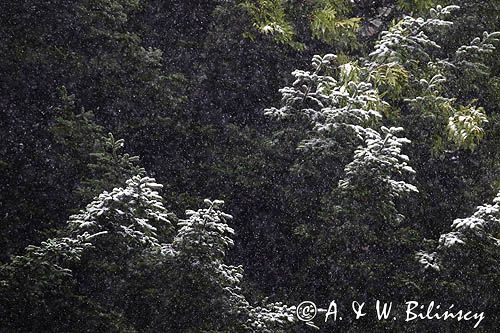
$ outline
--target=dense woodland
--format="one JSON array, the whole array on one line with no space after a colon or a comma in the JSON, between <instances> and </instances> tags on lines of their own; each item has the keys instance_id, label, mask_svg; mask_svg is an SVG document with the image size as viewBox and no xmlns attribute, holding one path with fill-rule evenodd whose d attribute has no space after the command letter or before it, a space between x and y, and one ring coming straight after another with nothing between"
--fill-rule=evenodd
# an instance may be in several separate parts
<instances>
[{"instance_id":1,"label":"dense woodland","mask_svg":"<svg viewBox=\"0 0 500 333\"><path fill-rule=\"evenodd\" d=\"M451 320L378 320L373 316L347 317L341 322L315 320L321 332L498 332L500 308L500 36L500 8L499 0L206 0L21 0L0 2L0 332L310 332L319 331L297 319L296 306L307 299L326 309L333 299L345 310L353 302L394 302L397 317L403 317L405 301L432 302L484 312L485 318L475 330L474 322Z\"/></svg>"}]
</instances>

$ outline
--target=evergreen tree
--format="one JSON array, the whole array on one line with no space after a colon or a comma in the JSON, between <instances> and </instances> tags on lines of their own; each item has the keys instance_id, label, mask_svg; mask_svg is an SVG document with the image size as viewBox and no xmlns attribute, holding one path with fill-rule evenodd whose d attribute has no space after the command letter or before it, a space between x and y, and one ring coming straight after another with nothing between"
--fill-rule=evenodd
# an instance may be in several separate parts
<instances>
[{"instance_id":1,"label":"evergreen tree","mask_svg":"<svg viewBox=\"0 0 500 333\"><path fill-rule=\"evenodd\" d=\"M63 330L73 326L85 330L75 322L79 317L90 318L89 327L96 329L142 331L172 330L189 332L196 331L236 331L275 332L294 323L294 309L279 302L253 307L241 292L242 267L224 264L226 252L234 243L230 237L235 231L226 224L231 216L221 211L222 201L205 200L208 208L187 212L188 219L178 222L179 229L174 233L175 216L167 211L157 190L163 187L150 177L135 176L126 181L126 187L105 191L93 200L85 209L70 217L63 236L46 241L39 246L29 246L25 254L14 258L12 262L1 266L2 288L2 303L2 315L9 320L3 328L34 330L46 329ZM71 306L68 318L54 326L54 314ZM26 290L18 287L28 283L31 278L35 282ZM51 319L46 328L43 316ZM224 320L213 321L214 314ZM78 302L89 303L90 307L85 307ZM30 306L22 306L23 298Z\"/></svg>"},{"instance_id":2,"label":"evergreen tree","mask_svg":"<svg viewBox=\"0 0 500 333\"><path fill-rule=\"evenodd\" d=\"M394 136L403 129L389 126L394 124L407 126L409 118L414 121L410 135L413 141L440 156L446 150L475 149L484 134L484 127L487 122L485 112L472 101L466 106L459 105L456 98L449 95L453 90L445 88L446 76L453 75L450 69L461 65L455 54L443 60L437 41L440 31L448 29L453 23L447 19L458 6L437 7L430 10L429 19L407 16L386 31L382 32L371 54L354 62L335 55L313 56L313 72L298 70L292 72L296 79L292 86L281 89L282 107L266 109L266 113L288 124L295 122L303 122L307 131L298 148L306 151L305 158L316 158L315 151L329 151L330 162L337 171L325 181L332 185L331 193L323 196L324 207L321 220L300 226L302 233L314 244L309 247L310 258L307 262L307 272L312 265L322 278L303 284L301 290L322 290L314 295L323 302L328 302L328 295L338 295L347 302L357 298L404 300L401 296L418 295L421 290L414 278L416 271L411 255L418 247L420 227L404 216L412 211L401 205L403 194L418 193L417 187L399 177L416 172L408 163L410 158L401 151L403 143L411 143L408 139ZM349 330L385 325L376 322L349 322ZM485 33L483 38L493 40L497 34ZM493 44L485 42L484 53L493 48ZM422 138L423 133L430 134L431 140ZM350 154L355 154L351 162L345 162ZM460 54L468 47L460 47L456 54Z\"/></svg>"},{"instance_id":3,"label":"evergreen tree","mask_svg":"<svg viewBox=\"0 0 500 333\"><path fill-rule=\"evenodd\" d=\"M498 287L500 274L499 269L500 251L499 240L500 224L499 193L491 204L479 205L470 217L454 219L450 231L442 234L436 244L428 244L429 251L417 251L417 258L423 269L422 275L423 283L434 286L427 291L427 297L438 297L448 304L459 304L464 307L481 309L484 313L485 319L481 326L485 331L494 330L499 319L497 301L500 294ZM454 325L456 330L466 330L467 326Z\"/></svg>"},{"instance_id":4,"label":"evergreen tree","mask_svg":"<svg viewBox=\"0 0 500 333\"><path fill-rule=\"evenodd\" d=\"M1 243L3 260L32 242L38 243L50 230L63 224L67 210L75 205L75 197L71 194L79 177L75 176L70 166L66 168L65 154L60 151L49 129L58 115L57 106L67 107L60 101L58 89L64 85L73 100L76 115L80 115L80 109L93 110L98 123L117 133L126 128L130 129L129 134L133 134L137 124L144 124L147 119L157 119L159 114L170 114L175 101L169 88L169 76L161 72L162 57L159 49L145 47L137 30L132 23L132 19L140 10L141 4L134 0L114 0L110 1L90 0L47 2L31 1L27 0L0 4L0 18L2 25L0 52L2 60L0 65L2 98L0 104L2 110L1 161L2 217L2 236Z\"/></svg>"},{"instance_id":5,"label":"evergreen tree","mask_svg":"<svg viewBox=\"0 0 500 333\"><path fill-rule=\"evenodd\" d=\"M390 301L401 304L410 299L425 303L433 300L445 307L486 311L479 330L492 333L498 328L498 199L475 208L500 190L500 128L499 7L496 1L386 0L364 1L328 0L289 1L275 0L200 1L182 0L88 0L44 2L25 0L0 3L0 124L0 331L233 332L284 332L309 330L303 323L296 324L295 307L286 305L313 299L321 308L334 298L341 307L349 307L351 301ZM373 316L319 324L324 331L470 331L470 321L377 321ZM392 310L399 319L404 317L404 309L398 305ZM277 101L281 93L282 105L259 112ZM312 68L301 69L312 56Z\"/></svg>"}]
</instances>

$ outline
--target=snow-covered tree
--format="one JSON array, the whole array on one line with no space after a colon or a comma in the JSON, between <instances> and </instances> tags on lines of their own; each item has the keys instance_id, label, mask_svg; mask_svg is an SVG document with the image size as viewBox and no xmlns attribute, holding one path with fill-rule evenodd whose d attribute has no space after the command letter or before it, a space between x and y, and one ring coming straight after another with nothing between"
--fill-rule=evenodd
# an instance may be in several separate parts
<instances>
[{"instance_id":1,"label":"snow-covered tree","mask_svg":"<svg viewBox=\"0 0 500 333\"><path fill-rule=\"evenodd\" d=\"M451 269L455 268L455 263L449 259L458 256L467 256L468 246L477 247L482 247L485 255L489 248L497 252L500 251L500 191L493 200L493 204L486 204L478 207L472 216L464 218L458 218L453 221L450 232L442 234L439 239L439 244L435 252L430 252L420 251L416 254L419 261L425 268L432 268L439 271L444 267Z\"/></svg>"},{"instance_id":2,"label":"snow-covered tree","mask_svg":"<svg viewBox=\"0 0 500 333\"><path fill-rule=\"evenodd\" d=\"M79 213L71 216L68 223L77 235L84 232L99 233L112 233L141 244L151 247L161 247L157 236L160 229L163 237L173 228L171 220L172 216L168 213L163 204L163 198L159 195L158 191L162 186L152 178L138 175L133 177L126 181L126 188L116 188L109 192L105 191L101 194L84 209Z\"/></svg>"},{"instance_id":3,"label":"snow-covered tree","mask_svg":"<svg viewBox=\"0 0 500 333\"><path fill-rule=\"evenodd\" d=\"M233 218L221 210L224 201L205 199L207 207L194 211L190 210L186 212L188 218L179 222L180 228L172 243L172 248L175 253L176 260L183 265L184 278L195 283L200 283L206 287L202 290L192 291L204 294L209 293L210 299L203 300L209 308L204 308L199 304L188 304L188 308L193 309L193 314L200 314L204 311L211 312L215 310L225 314L225 319L219 323L219 329L227 329L231 326L234 331L247 331L267 333L276 332L291 326L295 320L294 313L296 307L290 307L281 303L271 303L260 306L254 306L249 303L242 292L241 284L243 276L243 266L225 265L224 261L227 251L233 244L232 236L235 232L227 223Z\"/></svg>"},{"instance_id":4,"label":"snow-covered tree","mask_svg":"<svg viewBox=\"0 0 500 333\"><path fill-rule=\"evenodd\" d=\"M369 55L356 61L349 61L332 54L322 56L314 55L312 62L313 71L296 70L291 74L296 78L292 86L281 89L282 99L282 107L265 109L265 113L277 119L295 118L304 120L309 123L309 133L301 143L299 148L327 148L339 150L339 142L351 142L351 149L357 146L356 140L363 140L365 128L376 128L383 116L396 117L401 112L400 108L408 108L434 120L430 125L433 131L434 151L439 154L446 148L457 148L474 149L483 136L483 126L487 121L485 111L472 100L457 100L459 96L451 96L446 93L448 77L456 77L456 70L468 64L485 72L489 68L484 63L484 56L490 54L495 48L494 44L498 39L498 33L485 33L482 40L477 38L468 46L462 46L451 57L442 59L439 56L441 48L437 40L441 33L454 23L446 19L458 6L437 7L430 10L428 18L414 18L408 15L388 30L383 32ZM401 100L407 103L401 107Z\"/></svg>"},{"instance_id":5,"label":"snow-covered tree","mask_svg":"<svg viewBox=\"0 0 500 333\"><path fill-rule=\"evenodd\" d=\"M138 175L145 175L145 170L138 164L139 156L131 156L123 151L125 143L123 139L116 139L111 132L106 136L100 136L97 149L90 154L92 161L87 166L91 173L91 176L83 180L77 190L82 198L88 200L109 188L116 187L120 187L124 185L123 180Z\"/></svg>"},{"instance_id":6,"label":"snow-covered tree","mask_svg":"<svg viewBox=\"0 0 500 333\"><path fill-rule=\"evenodd\" d=\"M458 9L458 6L448 6L446 7L438 6L430 9L428 18L406 16L386 31L382 32L380 37L374 47L374 51L369 54L371 60L379 64L395 62L407 66L415 65L418 59L426 60L430 60L429 49L437 48L441 47L428 35L433 30L452 25L453 23L444 19L447 16L454 10Z\"/></svg>"},{"instance_id":7,"label":"snow-covered tree","mask_svg":"<svg viewBox=\"0 0 500 333\"><path fill-rule=\"evenodd\" d=\"M201 261L205 255L212 261L219 261L225 257L226 252L233 244L231 237L234 233L234 230L228 226L227 221L233 218L229 215L224 213L219 209L224 202L217 200L212 202L206 198L205 202L209 207L195 211L187 211L188 219L180 221L178 225L181 226L174 240L173 245L174 249L181 253L194 257L199 256Z\"/></svg>"},{"instance_id":8,"label":"snow-covered tree","mask_svg":"<svg viewBox=\"0 0 500 333\"><path fill-rule=\"evenodd\" d=\"M456 50L452 63L458 70L463 71L468 70L473 71L483 76L488 75L491 69L484 62L486 56L493 54L496 49L495 44L497 44L500 39L500 32L494 32L490 33L485 31L481 37L476 37L471 41L469 45L463 45Z\"/></svg>"},{"instance_id":9,"label":"snow-covered tree","mask_svg":"<svg viewBox=\"0 0 500 333\"><path fill-rule=\"evenodd\" d=\"M205 200L206 208L186 212L187 218L176 223L178 219L165 208L163 199L158 191L163 187L152 178L139 174L126 181L124 187L115 188L110 192L105 191L78 213L69 218L67 228L61 232L61 237L47 240L40 245L27 247L25 254L13 258L12 262L0 267L1 291L14 297L25 297L34 304L25 310L32 311L33 306L43 306L37 313L42 316L57 309L57 302L64 304L73 304L72 297L104 309L109 316L101 327L124 325L121 318L126 318L131 327L140 328L149 327L168 331L177 330L244 332L277 332L294 324L294 307L289 307L281 303L271 303L253 307L247 300L242 290L243 267L225 264L226 253L233 244L232 236L235 231L227 224L232 217L221 210L223 202L219 200ZM16 323L19 317L27 315L22 308L10 307L10 311L2 313ZM35 281L24 294L19 288L19 276ZM57 299L53 302L43 298L50 293ZM175 316L164 316L174 308ZM144 304L144 309L136 309L137 304ZM81 316L94 316L93 312L85 313ZM222 319L218 321L213 320L214 314Z\"/></svg>"},{"instance_id":10,"label":"snow-covered tree","mask_svg":"<svg viewBox=\"0 0 500 333\"><path fill-rule=\"evenodd\" d=\"M378 91L374 88L372 83L364 80L365 70L354 63L348 63L340 65L335 65L337 56L330 54L322 57L314 55L312 63L315 72L297 70L292 73L296 79L291 87L281 88L282 98L282 107L266 109L265 114L280 119L294 117L303 118L310 123L311 129L309 136L301 142L300 148L324 149L334 147L338 141L362 140L368 134L366 128L373 124L382 116L383 109L389 105L382 100ZM334 76L328 74L333 72L338 74Z\"/></svg>"},{"instance_id":11,"label":"snow-covered tree","mask_svg":"<svg viewBox=\"0 0 500 333\"><path fill-rule=\"evenodd\" d=\"M315 158L315 151L330 151L332 168L341 170L330 194L323 197L322 220L303 227L316 240L312 249L316 272L320 271L323 278L315 282L314 288L344 295L346 299L354 299L360 295L371 298L392 297L394 289L405 290L407 295L418 291L418 287L411 282L411 275L416 269L412 264L413 253L418 247L419 234L415 225L404 214L403 199L406 195L419 192L417 188L410 180L415 173L408 156L403 152L404 144L411 144L410 140L402 136L403 129L400 124L416 127L427 126L426 131L433 133L426 139L432 147L433 141L444 142L443 147L472 149L482 137L482 127L487 120L482 110L471 101L467 107L460 106L455 96L450 96L445 88L453 59L449 58L441 59L440 34L454 24L446 19L457 6L442 7L438 6L430 11L428 18L415 18L408 16L383 33L368 56L353 61L337 55L313 56L312 71L297 70L292 73L295 78L292 86L281 89L282 107L265 109L266 114L287 124L291 121L306 123L307 132L297 148L306 150L305 158ZM414 124L406 121L412 117L417 119ZM346 157L351 161L344 164Z\"/></svg>"},{"instance_id":12,"label":"snow-covered tree","mask_svg":"<svg viewBox=\"0 0 500 333\"><path fill-rule=\"evenodd\" d=\"M488 317L488 322L494 325L498 320L498 301L499 293L498 286L500 282L500 193L498 193L491 204L485 204L477 207L474 213L468 217L455 219L451 226L451 231L442 234L437 242L429 244L426 250L420 250L415 254L422 270L423 285L432 285L432 295L452 304L459 303L470 308L480 308Z\"/></svg>"},{"instance_id":13,"label":"snow-covered tree","mask_svg":"<svg viewBox=\"0 0 500 333\"><path fill-rule=\"evenodd\" d=\"M365 145L358 148L354 153L354 160L345 167L345 175L339 182L339 188L349 198L370 203L369 211L374 219L377 214L383 214L389 219L403 220L403 216L397 213L396 201L404 195L413 192L419 192L415 186L402 180L401 178L416 173L408 164L410 158L402 153L402 145L410 143L409 139L397 137L397 133L402 131L402 128L387 128L382 126L380 130L382 134L372 130L372 137L365 139Z\"/></svg>"}]
</instances>

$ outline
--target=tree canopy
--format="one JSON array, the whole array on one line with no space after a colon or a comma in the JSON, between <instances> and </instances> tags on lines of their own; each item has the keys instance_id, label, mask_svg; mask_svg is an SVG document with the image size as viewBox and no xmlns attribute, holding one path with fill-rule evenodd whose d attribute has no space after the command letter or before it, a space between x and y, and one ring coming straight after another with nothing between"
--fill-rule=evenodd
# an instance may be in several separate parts
<instances>
[{"instance_id":1,"label":"tree canopy","mask_svg":"<svg viewBox=\"0 0 500 333\"><path fill-rule=\"evenodd\" d=\"M465 320L404 320L405 302L440 303L443 309L485 312L477 331L495 332L499 327L500 267L500 10L499 1L389 0L291 0L167 1L151 0L105 0L20 1L0 2L0 332L295 332L324 331L469 332L475 324ZM350 316L325 322L322 317L334 299L345 314L354 302L393 302L397 320ZM300 317L297 305L310 300L323 310L309 322Z\"/></svg>"}]
</instances>

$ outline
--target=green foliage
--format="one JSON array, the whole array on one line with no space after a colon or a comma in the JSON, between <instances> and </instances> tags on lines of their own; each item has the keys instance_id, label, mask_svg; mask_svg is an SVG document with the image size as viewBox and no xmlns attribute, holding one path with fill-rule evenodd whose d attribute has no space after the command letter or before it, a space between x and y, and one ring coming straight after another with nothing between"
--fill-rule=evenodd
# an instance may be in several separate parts
<instances>
[{"instance_id":1,"label":"green foliage","mask_svg":"<svg viewBox=\"0 0 500 333\"><path fill-rule=\"evenodd\" d=\"M467 106L460 106L450 119L447 127L448 133L448 137L453 140L458 147L465 147L469 149L474 149L482 138L484 137L484 123L488 122L488 121L483 108L477 108L473 105L469 105Z\"/></svg>"},{"instance_id":2,"label":"green foliage","mask_svg":"<svg viewBox=\"0 0 500 333\"><path fill-rule=\"evenodd\" d=\"M103 128L96 123L94 112L86 111L83 107L80 112L77 112L76 107L75 95L69 95L67 90L64 86L59 89L60 101L60 105L53 110L56 115L54 123L50 129L55 138L56 142L64 146L64 148L72 153L86 155L95 149L102 136Z\"/></svg>"},{"instance_id":3,"label":"green foliage","mask_svg":"<svg viewBox=\"0 0 500 333\"><path fill-rule=\"evenodd\" d=\"M316 0L300 7L301 11L300 16L307 17L310 33L312 37L330 45L335 45L347 49L351 47L356 41L356 33L360 26L361 19L356 17L349 17L351 6L346 0ZM304 49L307 46L297 37L295 25L297 25L288 13L296 9L284 1L280 0L257 0L255 1L245 1L241 3L241 6L248 11L253 21L253 25L259 32L272 35L276 41L283 43L300 50Z\"/></svg>"},{"instance_id":4,"label":"green foliage","mask_svg":"<svg viewBox=\"0 0 500 333\"><path fill-rule=\"evenodd\" d=\"M338 78L328 75L319 75L325 66L327 73L336 71L329 63L336 57L332 55L322 58L313 58L314 72L296 71L292 74L297 78L293 87L288 87L281 90L283 107L279 109L273 108L266 110L267 114L280 118L288 117L296 111L310 119L317 134L329 136L330 132L338 130L339 126L349 126L360 136L360 125L364 125L371 118L376 119L381 117L391 100L403 99L414 110L435 119L435 135L440 136L446 132L445 127L448 123L447 138L460 148L473 149L476 142L482 138L482 124L487 121L483 113L476 113L472 123L465 124L464 108L454 107L455 99L443 96L447 63L438 59L436 63L431 62L433 49L438 49L439 45L427 35L429 29L446 28L453 23L442 19L457 7L439 7L430 11L430 19L406 17L381 35L369 57L361 62L362 66L352 63L348 63L338 66ZM328 138L318 138L315 134L314 138L303 142L302 146L306 147L310 146L333 145ZM438 153L444 148L434 144L434 150ZM466 131L460 140L456 133L462 130ZM490 43L485 49L495 48ZM427 60L427 67L420 64Z\"/></svg>"},{"instance_id":5,"label":"green foliage","mask_svg":"<svg viewBox=\"0 0 500 333\"><path fill-rule=\"evenodd\" d=\"M116 187L122 185L123 179L127 179L135 175L143 175L146 171L138 165L139 156L131 156L127 153L120 152L124 146L124 139L116 140L110 132L107 137L102 137L97 151L89 154L93 160L87 166L90 172L90 176L86 179L82 180L81 184L77 190L81 198L89 200L106 189Z\"/></svg>"},{"instance_id":6,"label":"green foliage","mask_svg":"<svg viewBox=\"0 0 500 333\"><path fill-rule=\"evenodd\" d=\"M31 302L43 302L51 290L64 295L62 301L69 303L72 297L77 297L76 293L83 293L80 298L90 300L111 315L116 314L127 319L133 331L142 330L140 325L147 317L151 329L196 331L215 329L219 330L269 332L289 326L294 322L293 314L294 308L278 303L273 303L260 307L252 307L241 293L242 267L223 264L226 252L233 242L230 237L234 231L225 223L232 217L221 211L222 201L205 200L208 208L187 212L188 218L178 223L179 228L173 236L175 216L167 212L163 204L163 199L157 192L162 186L149 177L135 176L126 181L126 187L114 189L110 192L104 191L82 211L70 217L63 237L48 240L41 245L28 247L25 254L13 258L12 262L4 265L0 269L2 295L12 295L17 300L26 296ZM10 319L9 326L40 328L43 324L28 320L21 324L20 318L29 318L31 307L24 309L12 306L8 300L4 300L6 307L2 307L2 316ZM129 308L149 295L162 296L162 302L156 312ZM34 279L26 295L22 289L17 289L19 281L14 277L27 273L21 283ZM40 316L48 315L58 308L58 303L49 302L38 312ZM83 311L83 318L94 314L78 305L73 311ZM219 322L213 321L209 315L216 313L224 319ZM165 316L166 311L177 308L175 317ZM120 325L120 320L116 319L110 325ZM73 312L70 320L78 319ZM68 323L61 322L62 327Z\"/></svg>"},{"instance_id":7,"label":"green foliage","mask_svg":"<svg viewBox=\"0 0 500 333\"><path fill-rule=\"evenodd\" d=\"M106 308L99 306L95 299L82 295L74 281L71 266L79 262L83 253L92 247L92 240L96 235L85 233L76 237L65 237L49 239L38 246L29 246L24 254L12 258L12 262L0 266L0 293L2 297L0 303L0 311L4 319L2 323L2 329L15 331L19 330L28 331L66 331L76 328L83 330L131 331L120 316Z\"/></svg>"},{"instance_id":8,"label":"green foliage","mask_svg":"<svg viewBox=\"0 0 500 333\"><path fill-rule=\"evenodd\" d=\"M348 4L344 1L318 1L318 9L315 9L312 14L311 28L312 36L331 45L339 44L339 40L342 40L343 46L346 48L348 43L353 43L356 39L356 33L360 26L361 18L353 17L346 17L349 12L348 9Z\"/></svg>"},{"instance_id":9,"label":"green foliage","mask_svg":"<svg viewBox=\"0 0 500 333\"><path fill-rule=\"evenodd\" d=\"M292 86L281 89L282 107L266 109L265 113L287 124L301 121L307 130L297 148L310 148L302 158L318 159L317 151L330 151L330 168L344 170L343 174L337 172L338 185L333 185L329 194L322 196L322 221L315 220L298 226L295 230L311 244L308 250L311 255L306 265L324 278L300 286L304 289L328 290L327 294L343 295L347 301L361 295L371 299L390 298L397 299L392 290L399 288L407 294L418 294L423 286L412 282L412 275L417 273L411 258L421 241L419 227L407 218L413 213L402 204L403 195L421 191L400 176L417 175L425 170L409 167L409 157L402 152L402 145L411 141L395 136L403 129L388 126L404 124L409 127L409 135L414 143L405 149L415 152L438 150L437 155L460 149L475 150L483 137L488 121L483 108L477 106L472 99L466 108L456 102L468 99L461 96L454 96L455 91L447 85L447 77L453 77L457 63L453 50L445 55L440 52L439 33L448 29L454 24L446 19L457 6L439 7L430 10L429 19L406 16L387 31L383 32L369 55L356 61L340 62L336 55L313 56L312 71L297 70L293 72L295 79ZM351 163L345 163L345 155L354 154ZM431 134L431 138L413 137L416 131L420 135ZM324 175L326 171L319 169L310 172ZM373 322L364 327L376 327L377 323ZM469 300L457 296L465 305ZM468 75L468 79L472 81L478 76ZM441 142L442 146L436 148L436 142ZM329 179L329 184L335 183L335 179Z\"/></svg>"},{"instance_id":10,"label":"green foliage","mask_svg":"<svg viewBox=\"0 0 500 333\"><path fill-rule=\"evenodd\" d=\"M243 2L241 6L250 13L254 21L253 25L260 33L272 35L275 40L281 43L302 47L297 43L292 43L294 39L294 30L292 25L288 20L286 16L282 0L259 0L254 2L248 1Z\"/></svg>"},{"instance_id":11,"label":"green foliage","mask_svg":"<svg viewBox=\"0 0 500 333\"><path fill-rule=\"evenodd\" d=\"M292 86L281 89L283 106L279 109L275 108L266 109L266 114L279 119L290 117L296 117L303 118L310 123L312 128L311 137L302 141L299 147L308 149L325 148L331 149L337 144L336 140L343 141L354 147L356 140L363 139L368 127L382 117L381 112L388 104L381 99L377 90L373 87L372 83L364 81L362 77L366 75L367 71L356 64L350 63L334 66L336 56L331 54L323 57L314 56L312 62L314 72L297 70L292 73L296 78ZM327 75L331 72L336 73L337 77ZM340 139L343 134L347 134L347 139ZM335 133L341 130L341 136Z\"/></svg>"},{"instance_id":12,"label":"green foliage","mask_svg":"<svg viewBox=\"0 0 500 333\"><path fill-rule=\"evenodd\" d=\"M433 7L437 6L438 5L443 5L445 1L439 0L398 0L397 2L398 6L404 10L405 12L409 12L417 14L426 12Z\"/></svg>"},{"instance_id":13,"label":"green foliage","mask_svg":"<svg viewBox=\"0 0 500 333\"><path fill-rule=\"evenodd\" d=\"M407 88L407 84L409 79L409 74L407 70L401 65L397 63L389 63L378 66L376 70L370 74L374 76L371 79L382 93L383 95L387 94L389 99L397 99L403 92Z\"/></svg>"},{"instance_id":14,"label":"green foliage","mask_svg":"<svg viewBox=\"0 0 500 333\"><path fill-rule=\"evenodd\" d=\"M81 179L88 176L86 168L88 154L95 151L100 129L91 122L102 125L114 133L146 119L156 118L159 113L169 113L174 100L170 89L169 76L163 73L162 54L159 49L146 46L138 30L133 23L133 18L140 10L139 2L132 0L91 0L38 2L28 1L0 3L0 20L4 22L0 47L2 80L1 85L2 96L0 107L3 111L1 136L3 172L1 178L2 196L1 233L6 235L9 229L19 236L1 236L0 243L3 260L33 242L38 243L64 222L67 211L75 208L78 197L74 192ZM59 91L64 86L68 93L63 92Z\"/></svg>"},{"instance_id":15,"label":"green foliage","mask_svg":"<svg viewBox=\"0 0 500 333\"><path fill-rule=\"evenodd\" d=\"M121 186L124 180L139 174L144 174L145 170L137 165L139 157L120 152L124 147L124 139L116 140L112 134L104 135L102 126L97 125L93 112L82 109L78 114L75 109L75 95L69 95L63 86L60 90L61 105L55 108L56 118L50 129L57 143L62 145L65 162L69 164L73 161L78 160L72 167L78 170L80 179L75 191L78 195L79 199L90 200L106 189Z\"/></svg>"},{"instance_id":16,"label":"green foliage","mask_svg":"<svg viewBox=\"0 0 500 333\"><path fill-rule=\"evenodd\" d=\"M434 7L443 1L348 1L344 0L276 1L86 0L49 2L25 1L1 2L0 97L0 310L2 331L231 332L295 332L309 329L294 326L294 307L272 302L275 298L298 304L306 297L324 306L334 296L340 305L356 300L438 300L461 308L485 310L487 318L479 330L494 331L498 327L498 257L497 202L473 209L500 190L499 74L497 1L451 1L462 8ZM469 324L421 320L418 324L344 319L343 323L319 325L327 331L469 331ZM270 121L260 110L277 102L281 86L282 105L265 111L277 121ZM138 154L142 165L164 185L164 190L138 166ZM290 73L312 57L312 67ZM414 261L414 254L420 250L424 266ZM207 197L224 198L226 206L217 200L202 201Z\"/></svg>"},{"instance_id":17,"label":"green foliage","mask_svg":"<svg viewBox=\"0 0 500 333\"><path fill-rule=\"evenodd\" d=\"M499 193L493 200L493 204L485 204L477 207L472 216L464 218L458 218L453 221L450 231L441 235L437 246L432 247L427 251L418 251L417 258L428 276L432 276L431 270L438 272L436 280L440 288L439 293L445 299L462 299L469 307L481 306L484 312L490 315L490 321L494 323L499 319L495 309L498 293L495 289L500 281L499 276L500 241L499 237L500 226ZM483 295L485 289L489 291ZM477 297L479 293L482 297Z\"/></svg>"},{"instance_id":18,"label":"green foliage","mask_svg":"<svg viewBox=\"0 0 500 333\"><path fill-rule=\"evenodd\" d=\"M485 59L484 55L491 53L495 48L492 43L496 40L496 34L489 34L485 32L482 41L476 37L470 46L462 46L458 48L455 54L444 60L437 57L433 51L441 47L426 34L431 27L449 27L453 23L440 18L459 8L455 6L443 7L439 6L430 10L430 19L414 19L408 16L382 34L381 38L375 45L375 51L369 55L378 63L384 62L400 64L403 70L412 74L409 84L411 88L400 90L400 96L409 93L413 97L403 97L412 109L434 120L435 131L434 136L433 153L439 155L451 146L444 140L454 143L456 148L474 149L478 141L482 139L482 126L487 120L484 112L469 108L468 114L472 117L465 117L465 107L456 104L456 98L449 97L450 90L447 84L448 78L456 75L452 72L468 64L486 75L489 67L483 63ZM471 74L466 77L473 82L479 80L478 75ZM405 74L400 72L400 80L404 83ZM464 60L469 57L475 59L475 63ZM427 62L427 66L421 65ZM449 93L447 97L445 91Z\"/></svg>"},{"instance_id":19,"label":"green foliage","mask_svg":"<svg viewBox=\"0 0 500 333\"><path fill-rule=\"evenodd\" d=\"M489 73L489 67L484 62L485 58L493 53L496 49L495 44L499 42L500 38L500 32L488 33L486 30L481 37L476 37L471 41L469 45L464 45L457 49L454 60L454 64L462 70L476 71L480 75L487 76Z\"/></svg>"},{"instance_id":20,"label":"green foliage","mask_svg":"<svg viewBox=\"0 0 500 333\"><path fill-rule=\"evenodd\" d=\"M357 149L354 153L354 160L345 167L345 176L339 183L339 188L343 191L350 192L354 194L359 193L369 192L375 188L377 192L377 200L385 205L394 206L393 200L407 193L418 192L416 187L403 181L394 180L394 178L407 173L414 174L415 172L408 164L409 158L401 153L402 145L410 143L409 139L403 138L398 138L395 134L403 130L402 128L391 128L381 127L382 135L374 131L365 139L365 146Z\"/></svg>"}]
</instances>

